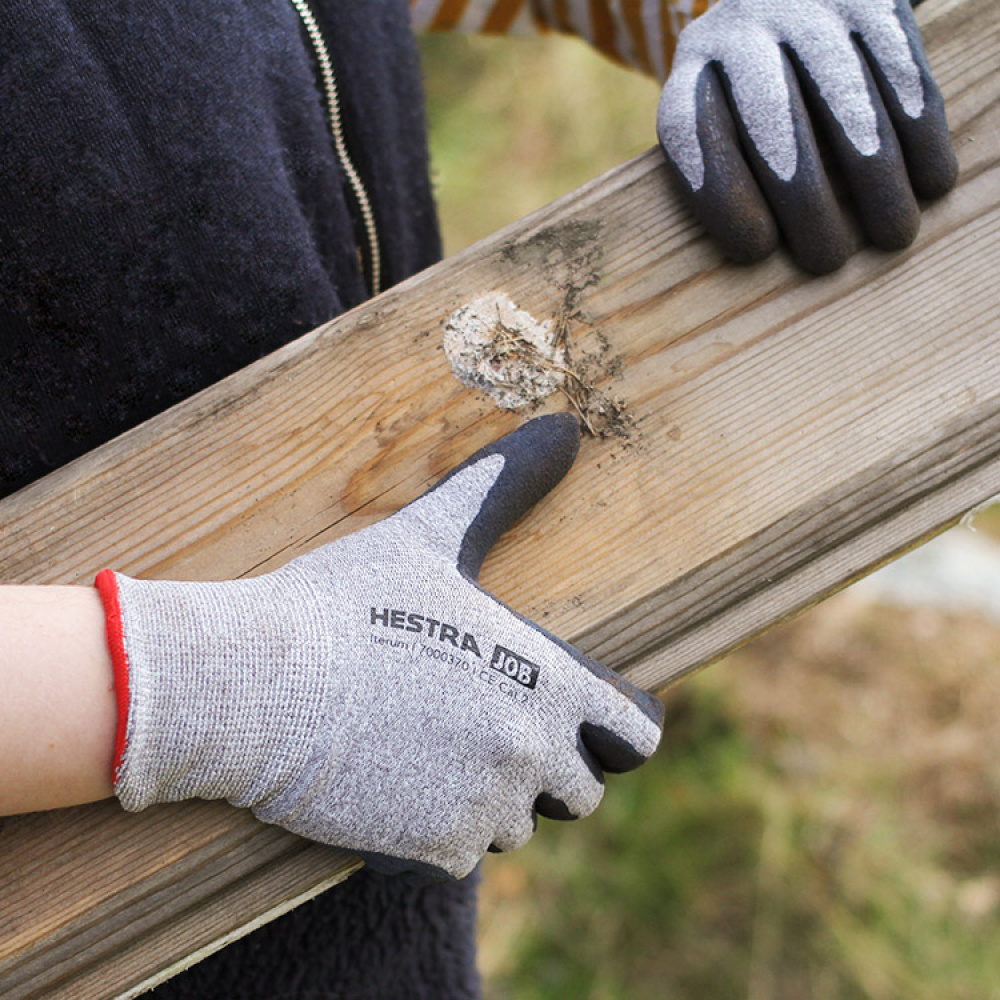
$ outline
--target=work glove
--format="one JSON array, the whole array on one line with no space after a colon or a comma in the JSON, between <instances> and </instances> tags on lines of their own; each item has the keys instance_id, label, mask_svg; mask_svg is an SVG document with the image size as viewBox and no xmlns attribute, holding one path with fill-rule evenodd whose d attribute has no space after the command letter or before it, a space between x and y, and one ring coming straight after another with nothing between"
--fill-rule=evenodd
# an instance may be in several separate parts
<instances>
[{"instance_id":1,"label":"work glove","mask_svg":"<svg viewBox=\"0 0 1000 1000\"><path fill-rule=\"evenodd\" d=\"M907 0L721 0L682 32L658 111L658 137L698 217L728 255L740 262L758 261L776 249L780 230L801 267L821 274L839 267L850 254L850 239L826 169L831 160L840 170L859 221L871 242L883 249L901 249L914 240L919 224L918 198L938 198L953 186L958 172L940 93L932 77L913 14ZM822 158L817 140L827 147Z\"/></svg>"},{"instance_id":2,"label":"work glove","mask_svg":"<svg viewBox=\"0 0 1000 1000\"><path fill-rule=\"evenodd\" d=\"M138 580L104 570L96 580L106 609L120 713L114 778L116 795L127 810L194 797L226 800L306 838L352 850L382 872L412 870L453 877L466 875L488 849L507 851L526 843L533 831L537 813L561 820L590 814L602 797L604 771L629 771L650 756L658 744L663 718L661 702L515 613L476 585L480 565L499 535L564 476L578 450L579 430L575 417L540 417L474 455L426 494L380 523L310 552L263 576L227 582L163 582Z\"/></svg>"}]
</instances>

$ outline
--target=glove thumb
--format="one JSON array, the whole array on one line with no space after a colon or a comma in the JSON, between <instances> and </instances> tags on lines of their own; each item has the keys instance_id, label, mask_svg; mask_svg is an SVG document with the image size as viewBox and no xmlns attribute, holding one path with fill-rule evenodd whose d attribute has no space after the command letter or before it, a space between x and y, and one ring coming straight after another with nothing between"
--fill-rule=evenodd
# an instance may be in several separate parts
<instances>
[{"instance_id":1,"label":"glove thumb","mask_svg":"<svg viewBox=\"0 0 1000 1000\"><path fill-rule=\"evenodd\" d=\"M432 489L390 518L396 530L403 529L413 542L420 541L452 559L463 576L475 582L486 556L499 537L561 480L572 465L579 449L580 437L579 423L573 415L564 413L539 417L528 422L513 433L486 446L451 471Z\"/></svg>"}]
</instances>

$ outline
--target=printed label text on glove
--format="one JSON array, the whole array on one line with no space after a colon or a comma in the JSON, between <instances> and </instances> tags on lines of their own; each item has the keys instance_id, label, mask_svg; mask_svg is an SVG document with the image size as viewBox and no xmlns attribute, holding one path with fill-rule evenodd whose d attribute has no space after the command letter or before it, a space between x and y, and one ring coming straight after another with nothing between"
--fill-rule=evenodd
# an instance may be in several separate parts
<instances>
[{"instance_id":1,"label":"printed label text on glove","mask_svg":"<svg viewBox=\"0 0 1000 1000\"><path fill-rule=\"evenodd\" d=\"M449 623L424 615L402 609L378 608L370 607L370 624L423 635L449 645L461 651L471 653L481 660L480 643L473 634ZM489 665L494 670L526 688L535 689L539 673L539 666L521 655L499 644L495 644Z\"/></svg>"}]
</instances>

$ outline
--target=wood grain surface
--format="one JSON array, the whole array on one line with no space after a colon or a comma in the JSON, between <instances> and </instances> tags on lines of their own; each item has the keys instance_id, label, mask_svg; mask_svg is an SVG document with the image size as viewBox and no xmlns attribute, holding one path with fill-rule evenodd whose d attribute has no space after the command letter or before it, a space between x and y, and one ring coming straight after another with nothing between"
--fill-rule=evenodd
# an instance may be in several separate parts
<instances>
[{"instance_id":1,"label":"wood grain surface","mask_svg":"<svg viewBox=\"0 0 1000 1000\"><path fill-rule=\"evenodd\" d=\"M482 444L516 427L525 416L500 411L455 380L442 350L443 323L455 309L484 292L504 293L539 318L566 318L575 351L594 355L590 367L602 390L622 399L630 420L622 435L587 439L569 478L504 538L484 568L483 584L512 606L657 691L939 530L1000 490L1000 25L994 0L930 0L919 9L930 57L945 95L962 171L957 191L925 209L919 241L901 255L863 249L836 275L810 279L781 256L750 269L727 266L680 203L652 151L309 335L0 503L0 580L87 583L104 565L150 578L219 579L258 573L393 512ZM357 863L345 854L300 840L221 803L186 803L129 815L111 803L0 821L0 994L8 998L130 996L348 875ZM567 407L558 395L542 409Z\"/></svg>"}]
</instances>

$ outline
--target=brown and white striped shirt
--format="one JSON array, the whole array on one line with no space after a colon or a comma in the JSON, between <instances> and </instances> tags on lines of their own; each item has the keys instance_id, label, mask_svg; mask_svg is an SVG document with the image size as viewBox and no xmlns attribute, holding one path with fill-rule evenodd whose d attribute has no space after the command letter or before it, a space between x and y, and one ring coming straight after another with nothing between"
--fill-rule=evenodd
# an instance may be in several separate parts
<instances>
[{"instance_id":1,"label":"brown and white striped shirt","mask_svg":"<svg viewBox=\"0 0 1000 1000\"><path fill-rule=\"evenodd\" d=\"M704 12L716 0L410 0L411 20L416 31L452 31L497 34L557 31L581 36L612 59L664 79L669 70L678 34L689 22Z\"/></svg>"}]
</instances>

